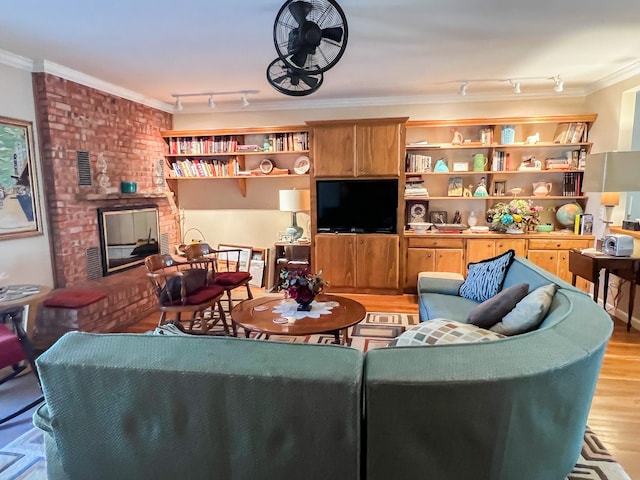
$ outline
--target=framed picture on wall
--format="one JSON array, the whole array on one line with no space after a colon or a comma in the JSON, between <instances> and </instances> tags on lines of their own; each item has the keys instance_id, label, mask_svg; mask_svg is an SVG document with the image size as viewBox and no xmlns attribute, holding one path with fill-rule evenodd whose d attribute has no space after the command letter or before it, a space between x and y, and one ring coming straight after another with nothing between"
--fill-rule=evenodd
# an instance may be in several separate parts
<instances>
[{"instance_id":1,"label":"framed picture on wall","mask_svg":"<svg viewBox=\"0 0 640 480\"><path fill-rule=\"evenodd\" d=\"M32 123L6 117L0 117L0 240L38 235L42 235L42 228L39 207L39 201L37 175L33 155L34 150L33 145Z\"/></svg>"}]
</instances>

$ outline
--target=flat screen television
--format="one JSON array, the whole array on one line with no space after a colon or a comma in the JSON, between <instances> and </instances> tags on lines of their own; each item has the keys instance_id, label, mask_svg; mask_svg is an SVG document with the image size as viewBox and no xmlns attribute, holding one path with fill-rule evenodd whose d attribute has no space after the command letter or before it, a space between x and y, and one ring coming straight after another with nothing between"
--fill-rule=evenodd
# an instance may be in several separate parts
<instances>
[{"instance_id":1,"label":"flat screen television","mask_svg":"<svg viewBox=\"0 0 640 480\"><path fill-rule=\"evenodd\" d=\"M384 233L393 234L397 233L398 187L398 179L368 179L364 180L350 179L348 180L317 180L316 186L317 208L317 229L319 233L335 232L340 233Z\"/></svg>"}]
</instances>

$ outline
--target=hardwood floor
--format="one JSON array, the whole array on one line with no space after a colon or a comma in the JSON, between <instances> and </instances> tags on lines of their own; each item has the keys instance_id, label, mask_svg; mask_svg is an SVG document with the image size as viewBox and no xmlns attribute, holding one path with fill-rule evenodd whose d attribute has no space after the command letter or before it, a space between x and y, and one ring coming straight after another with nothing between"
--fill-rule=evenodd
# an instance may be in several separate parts
<instances>
[{"instance_id":1,"label":"hardwood floor","mask_svg":"<svg viewBox=\"0 0 640 480\"><path fill-rule=\"evenodd\" d=\"M633 329L627 334L625 321L619 320L615 322L614 332L608 346L589 416L588 423L602 441L605 446L624 468L632 479L640 479L640 402L640 331ZM377 295L362 295L344 294L363 304L368 311L411 313L417 312L417 295L399 295L395 296ZM133 333L143 333L156 327L159 313L154 313L126 330ZM252 289L255 296L263 294L259 289Z\"/></svg>"}]
</instances>

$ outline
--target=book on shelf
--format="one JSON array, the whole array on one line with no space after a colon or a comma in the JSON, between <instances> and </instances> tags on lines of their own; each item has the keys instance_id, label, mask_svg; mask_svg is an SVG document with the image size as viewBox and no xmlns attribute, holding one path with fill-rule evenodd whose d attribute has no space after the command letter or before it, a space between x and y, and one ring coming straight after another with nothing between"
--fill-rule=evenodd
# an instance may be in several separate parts
<instances>
[{"instance_id":1,"label":"book on shelf","mask_svg":"<svg viewBox=\"0 0 640 480\"><path fill-rule=\"evenodd\" d=\"M432 157L427 155L411 153L406 154L406 171L415 173L432 172Z\"/></svg>"},{"instance_id":2,"label":"book on shelf","mask_svg":"<svg viewBox=\"0 0 640 480\"><path fill-rule=\"evenodd\" d=\"M177 160L171 165L175 177L223 177L238 176L239 172L239 163L236 157L226 160L195 158L186 158Z\"/></svg>"},{"instance_id":3,"label":"book on shelf","mask_svg":"<svg viewBox=\"0 0 640 480\"><path fill-rule=\"evenodd\" d=\"M580 226L580 235L592 235L593 231L593 215L584 213L581 217Z\"/></svg>"},{"instance_id":4,"label":"book on shelf","mask_svg":"<svg viewBox=\"0 0 640 480\"><path fill-rule=\"evenodd\" d=\"M565 172L563 175L563 183L562 196L581 196L582 181L584 173L582 172Z\"/></svg>"},{"instance_id":5,"label":"book on shelf","mask_svg":"<svg viewBox=\"0 0 640 480\"><path fill-rule=\"evenodd\" d=\"M586 137L587 126L586 122L564 122L558 124L554 134L553 143L566 144L579 143L585 141Z\"/></svg>"}]
</instances>

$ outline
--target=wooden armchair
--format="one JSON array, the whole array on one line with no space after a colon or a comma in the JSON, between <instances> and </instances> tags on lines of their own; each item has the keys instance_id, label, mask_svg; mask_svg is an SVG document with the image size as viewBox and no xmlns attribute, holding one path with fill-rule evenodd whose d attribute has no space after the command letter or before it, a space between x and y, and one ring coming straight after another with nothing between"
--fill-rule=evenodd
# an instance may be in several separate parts
<instances>
[{"instance_id":1,"label":"wooden armchair","mask_svg":"<svg viewBox=\"0 0 640 480\"><path fill-rule=\"evenodd\" d=\"M247 299L252 299L253 297L249 284L252 277L249 272L240 271L241 249L234 249L214 250L206 243L194 243L186 246L185 253L189 262L195 262L205 260L210 267L213 284L223 287L227 295L227 312L230 312L233 307L233 302L238 302L246 299L244 298L232 298L232 291L237 288L242 287L246 287Z\"/></svg>"},{"instance_id":2,"label":"wooden armchair","mask_svg":"<svg viewBox=\"0 0 640 480\"><path fill-rule=\"evenodd\" d=\"M198 269L196 264L189 264L178 262L168 254L154 254L145 258L147 273L158 301L158 308L161 313L158 325L167 323L167 314L175 315L175 321L180 323L182 314L189 314L189 325L187 331L192 332L195 325L199 324L201 332L205 334L220 321L223 325L225 334L230 334L229 328L224 310L221 303L221 299L225 291L221 286L213 284L209 281L206 269ZM217 315L215 311L217 306Z\"/></svg>"}]
</instances>

